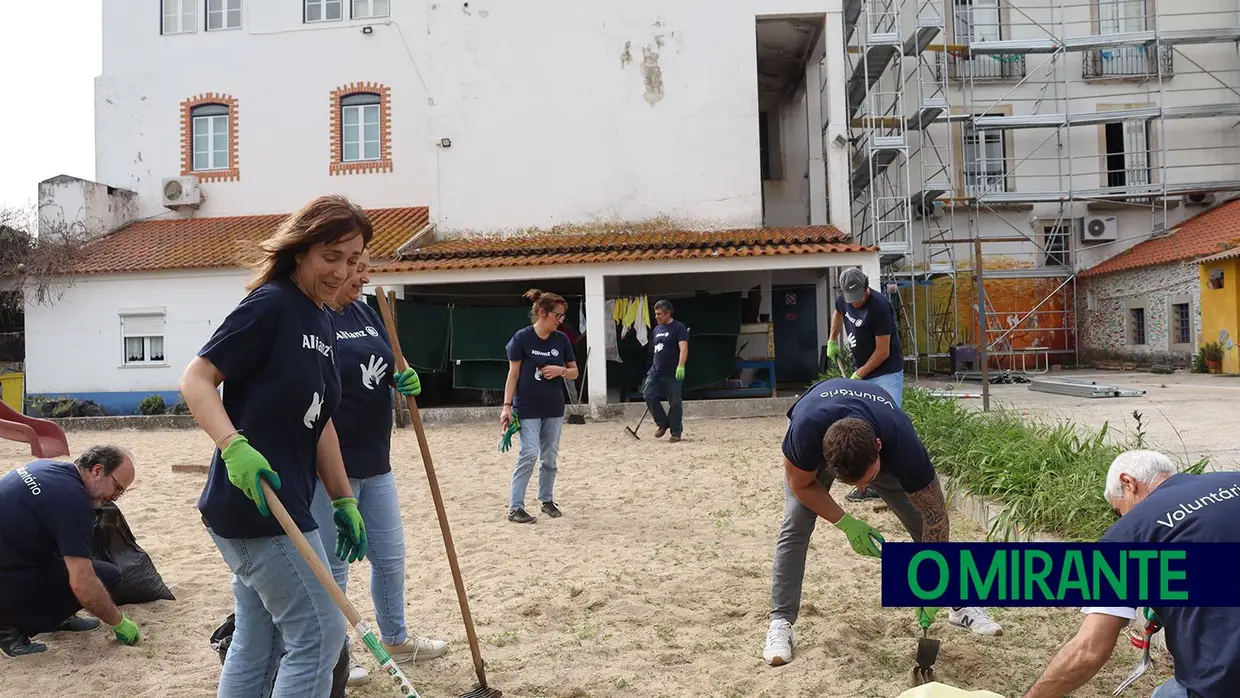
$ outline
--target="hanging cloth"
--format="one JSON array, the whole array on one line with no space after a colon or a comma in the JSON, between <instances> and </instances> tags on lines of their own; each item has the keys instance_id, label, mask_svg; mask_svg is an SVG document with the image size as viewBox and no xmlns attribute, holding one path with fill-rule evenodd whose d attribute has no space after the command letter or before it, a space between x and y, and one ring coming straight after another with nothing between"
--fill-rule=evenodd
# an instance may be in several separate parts
<instances>
[{"instance_id":1,"label":"hanging cloth","mask_svg":"<svg viewBox=\"0 0 1240 698\"><path fill-rule=\"evenodd\" d=\"M642 294L637 301L637 310L634 314L634 324L638 341L643 347L647 345L651 329L648 305L648 300L646 296Z\"/></svg>"},{"instance_id":2,"label":"hanging cloth","mask_svg":"<svg viewBox=\"0 0 1240 698\"><path fill-rule=\"evenodd\" d=\"M604 331L606 359L609 361L622 362L619 354L617 338L616 335L617 325L615 321L606 325ZM607 300L605 306L605 313L610 317L614 317L617 301L613 300Z\"/></svg>"}]
</instances>

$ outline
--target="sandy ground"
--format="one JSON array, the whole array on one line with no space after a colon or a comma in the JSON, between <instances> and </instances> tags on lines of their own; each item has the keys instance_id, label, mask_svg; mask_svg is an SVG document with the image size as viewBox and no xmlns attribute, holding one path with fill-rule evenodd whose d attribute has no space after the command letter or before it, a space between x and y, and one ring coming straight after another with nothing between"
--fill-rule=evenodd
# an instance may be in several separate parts
<instances>
[{"instance_id":1,"label":"sandy ground","mask_svg":"<svg viewBox=\"0 0 1240 698\"><path fill-rule=\"evenodd\" d=\"M640 443L627 437L620 422L565 425L557 493L566 517L522 527L504 520L508 479L516 454L496 451L497 428L478 426L435 428L429 435L492 685L511 698L610 696L737 696L892 697L906 689L918 631L910 609L880 607L879 562L854 555L839 532L822 525L813 541L794 663L768 668L761 656L767 624L770 564L783 506L779 446L785 419L688 421L685 441L675 445L655 440L647 420ZM171 473L171 464L207 462L211 442L199 431L69 433L74 454L93 442L113 441L132 448L138 459L138 480L119 505L177 599L125 608L144 631L137 647L119 646L106 631L42 636L50 651L5 663L0 673L0 695L11 696L214 697L220 664L207 639L232 608L228 570L199 522L195 506L205 475ZM449 655L405 669L417 689L425 697L457 696L474 684L473 669L438 525L412 430L397 430L394 451L408 540L407 615L412 631L450 640ZM940 681L1019 697L1080 620L1076 609L995 609L1004 637L978 637L948 626L942 613L933 633L944 640L939 666ZM1108 696L1139 656L1125 641L1098 679L1074 695L1084 698ZM870 520L892 540L908 539L893 515L847 502L845 508ZM366 617L373 618L368 590L368 562L353 567L349 596ZM31 460L18 443L0 442L0 473ZM1145 695L1170 672L1165 660L1139 683L1133 695ZM378 697L397 694L378 680L349 694ZM952 537L980 539L980 529L956 519ZM536 500L535 478L527 500Z\"/></svg>"}]
</instances>

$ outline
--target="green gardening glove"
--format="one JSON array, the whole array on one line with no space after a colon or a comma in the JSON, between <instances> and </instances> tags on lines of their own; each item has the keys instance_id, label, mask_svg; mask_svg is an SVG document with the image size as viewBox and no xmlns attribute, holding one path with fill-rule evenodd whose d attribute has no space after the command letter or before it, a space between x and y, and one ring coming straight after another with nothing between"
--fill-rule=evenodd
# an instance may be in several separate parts
<instances>
[{"instance_id":1,"label":"green gardening glove","mask_svg":"<svg viewBox=\"0 0 1240 698\"><path fill-rule=\"evenodd\" d=\"M844 532L853 550L862 555L881 558L881 550L875 543L885 543L883 536L875 529L868 524L853 517L849 514L845 514L839 521L834 524L838 529Z\"/></svg>"},{"instance_id":2,"label":"green gardening glove","mask_svg":"<svg viewBox=\"0 0 1240 698\"><path fill-rule=\"evenodd\" d=\"M678 366L675 372L675 376L676 380L680 381L684 381L685 372L685 368L682 366Z\"/></svg>"},{"instance_id":3,"label":"green gardening glove","mask_svg":"<svg viewBox=\"0 0 1240 698\"><path fill-rule=\"evenodd\" d=\"M850 379L855 380L861 379L861 377L858 371L855 371L851 374Z\"/></svg>"},{"instance_id":4,"label":"green gardening glove","mask_svg":"<svg viewBox=\"0 0 1240 698\"><path fill-rule=\"evenodd\" d=\"M836 360L840 355L838 342L835 340L829 340L827 343L827 355L829 359Z\"/></svg>"},{"instance_id":5,"label":"green gardening glove","mask_svg":"<svg viewBox=\"0 0 1240 698\"><path fill-rule=\"evenodd\" d=\"M229 481L255 503L263 516L269 516L269 511L259 479L265 479L273 490L279 490L281 486L279 475L273 470L265 457L251 446L245 437L238 434L221 453L228 473Z\"/></svg>"},{"instance_id":6,"label":"green gardening glove","mask_svg":"<svg viewBox=\"0 0 1240 698\"><path fill-rule=\"evenodd\" d=\"M407 367L404 371L396 372L394 376L394 384L396 388L403 396L419 396L422 390L419 377L415 370L411 367Z\"/></svg>"},{"instance_id":7,"label":"green gardening glove","mask_svg":"<svg viewBox=\"0 0 1240 698\"><path fill-rule=\"evenodd\" d=\"M519 417L514 410L511 419L507 427L503 432L500 439L498 447L500 452L506 452L510 450L513 436L519 433L521 427Z\"/></svg>"},{"instance_id":8,"label":"green gardening glove","mask_svg":"<svg viewBox=\"0 0 1240 698\"><path fill-rule=\"evenodd\" d=\"M122 619L120 623L112 627L117 640L128 646L136 645L140 638L140 632L138 626L126 615L122 613Z\"/></svg>"},{"instance_id":9,"label":"green gardening glove","mask_svg":"<svg viewBox=\"0 0 1240 698\"><path fill-rule=\"evenodd\" d=\"M336 556L340 559L347 562L355 562L364 558L367 545L367 539L364 522L357 507L357 499L350 497L333 500L332 504L335 511L333 517L337 530Z\"/></svg>"},{"instance_id":10,"label":"green gardening glove","mask_svg":"<svg viewBox=\"0 0 1240 698\"><path fill-rule=\"evenodd\" d=\"M928 629L934 621L937 614L941 607L919 607L917 610L917 617L919 625L924 629Z\"/></svg>"}]
</instances>

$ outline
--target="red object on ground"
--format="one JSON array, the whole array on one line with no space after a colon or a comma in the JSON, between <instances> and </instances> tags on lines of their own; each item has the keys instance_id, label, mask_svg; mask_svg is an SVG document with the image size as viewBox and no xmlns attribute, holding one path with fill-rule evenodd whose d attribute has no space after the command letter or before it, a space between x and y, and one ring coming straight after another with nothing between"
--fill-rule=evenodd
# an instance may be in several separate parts
<instances>
[{"instance_id":1,"label":"red object on ground","mask_svg":"<svg viewBox=\"0 0 1240 698\"><path fill-rule=\"evenodd\" d=\"M31 448L31 454L37 458L53 458L70 455L68 443L63 431L56 423L50 420L27 416L14 410L6 403L0 402L0 438L27 443Z\"/></svg>"}]
</instances>

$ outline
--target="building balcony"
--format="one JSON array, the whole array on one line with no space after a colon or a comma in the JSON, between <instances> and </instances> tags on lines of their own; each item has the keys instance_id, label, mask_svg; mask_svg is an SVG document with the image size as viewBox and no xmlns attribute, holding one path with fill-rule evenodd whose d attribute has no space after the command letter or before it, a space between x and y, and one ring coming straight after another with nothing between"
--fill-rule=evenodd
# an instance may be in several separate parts
<instances>
[{"instance_id":1,"label":"building balcony","mask_svg":"<svg viewBox=\"0 0 1240 698\"><path fill-rule=\"evenodd\" d=\"M1011 55L979 56L968 58L948 55L946 65L947 79L954 81L974 80L979 81L1006 81L1023 79L1026 74L1026 56L1018 54ZM943 65L941 62L938 66L939 79L943 78Z\"/></svg>"},{"instance_id":2,"label":"building balcony","mask_svg":"<svg viewBox=\"0 0 1240 698\"><path fill-rule=\"evenodd\" d=\"M1161 44L1145 46L1122 46L1104 49L1086 50L1082 55L1082 79L1092 80L1105 79L1144 79L1171 78L1174 74L1173 47Z\"/></svg>"}]
</instances>

